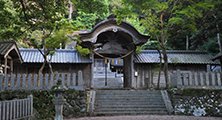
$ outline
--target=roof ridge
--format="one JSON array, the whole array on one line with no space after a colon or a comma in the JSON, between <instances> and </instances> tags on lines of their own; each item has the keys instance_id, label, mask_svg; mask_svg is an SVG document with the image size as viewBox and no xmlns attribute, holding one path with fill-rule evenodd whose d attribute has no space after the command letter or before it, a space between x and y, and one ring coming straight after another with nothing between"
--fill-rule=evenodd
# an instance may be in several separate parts
<instances>
[{"instance_id":1,"label":"roof ridge","mask_svg":"<svg viewBox=\"0 0 222 120\"><path fill-rule=\"evenodd\" d=\"M11 41L0 41L0 43L17 43L13 40L9 40Z\"/></svg>"},{"instance_id":2,"label":"roof ridge","mask_svg":"<svg viewBox=\"0 0 222 120\"><path fill-rule=\"evenodd\" d=\"M201 54L199 53L205 54L209 54L205 51L201 51L193 50L167 50L167 53L196 53ZM158 51L156 50L141 50L141 52L148 53L149 52L153 52L158 53ZM160 51L162 51L161 49Z\"/></svg>"},{"instance_id":3,"label":"roof ridge","mask_svg":"<svg viewBox=\"0 0 222 120\"><path fill-rule=\"evenodd\" d=\"M75 52L78 50L74 49L56 49L56 52L64 52L62 51L66 52L70 52L68 51ZM38 51L38 49L36 48L19 48L20 51ZM41 50L43 50L42 48Z\"/></svg>"}]
</instances>

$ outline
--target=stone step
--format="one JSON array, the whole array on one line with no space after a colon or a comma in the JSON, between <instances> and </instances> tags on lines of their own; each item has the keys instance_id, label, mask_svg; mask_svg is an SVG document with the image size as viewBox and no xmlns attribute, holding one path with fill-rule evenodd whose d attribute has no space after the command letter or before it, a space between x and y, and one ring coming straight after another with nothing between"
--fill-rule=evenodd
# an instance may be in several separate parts
<instances>
[{"instance_id":1,"label":"stone step","mask_svg":"<svg viewBox=\"0 0 222 120\"><path fill-rule=\"evenodd\" d=\"M123 96L128 97L126 96L134 97L132 96L139 97L159 97L157 96L161 97L160 93L156 94L137 94L139 93L132 94L134 93L128 94L124 94L126 93L120 94L114 94L110 93L104 94L97 94L96 92L96 96L98 97L102 96L101 97L105 96L105 97L110 96L114 97L117 96L121 96L125 97Z\"/></svg>"},{"instance_id":2,"label":"stone step","mask_svg":"<svg viewBox=\"0 0 222 120\"><path fill-rule=\"evenodd\" d=\"M167 112L163 111L136 111L138 112L134 111L125 111L119 112L121 111L114 112L116 111L110 112L111 111L103 112L105 111L101 112L96 112L95 115L100 116L107 116L122 115L167 115Z\"/></svg>"},{"instance_id":3,"label":"stone step","mask_svg":"<svg viewBox=\"0 0 222 120\"><path fill-rule=\"evenodd\" d=\"M142 90L100 90L96 91L97 93L98 94L127 94L125 93L132 94L159 94L160 92L161 91L156 91Z\"/></svg>"},{"instance_id":4,"label":"stone step","mask_svg":"<svg viewBox=\"0 0 222 120\"><path fill-rule=\"evenodd\" d=\"M162 96L160 91L137 90L136 90L98 90L97 92L96 90L96 95L94 107L94 111L95 115L141 115L146 114L144 115L155 114L163 115L167 114L167 112Z\"/></svg>"},{"instance_id":5,"label":"stone step","mask_svg":"<svg viewBox=\"0 0 222 120\"><path fill-rule=\"evenodd\" d=\"M141 104L137 103L132 104L134 103L123 103L125 104L118 103L114 104L116 103L108 103L102 102L104 103L95 103L94 106L97 107L97 106L100 107L138 107L136 106L145 107L165 107L165 104L163 103L158 103L160 104L156 103L152 104L148 103L144 104L145 103Z\"/></svg>"},{"instance_id":6,"label":"stone step","mask_svg":"<svg viewBox=\"0 0 222 120\"><path fill-rule=\"evenodd\" d=\"M151 104L149 103L156 104L163 104L165 103L161 100L155 100L157 101L151 100L144 101L134 100L117 100L119 101L113 100L105 100L107 101L101 100L96 100L96 103L94 104L124 104L122 105L129 104L136 104L134 105L143 104Z\"/></svg>"},{"instance_id":7,"label":"stone step","mask_svg":"<svg viewBox=\"0 0 222 120\"><path fill-rule=\"evenodd\" d=\"M133 104L121 104L123 105L119 104L111 105L110 104L98 105L96 103L95 108L124 108L122 107L127 108L165 108L165 105L163 104L154 105L152 104L153 105L145 104L147 105L135 104L131 105Z\"/></svg>"},{"instance_id":8,"label":"stone step","mask_svg":"<svg viewBox=\"0 0 222 120\"><path fill-rule=\"evenodd\" d=\"M142 100L157 99L162 99L162 96L158 96L160 95L156 96L158 95L152 96L144 96L136 95L138 96L132 95L104 95L106 96L98 95L100 96L96 95L97 99L103 99L101 100L112 99L130 99L134 100L132 99Z\"/></svg>"},{"instance_id":9,"label":"stone step","mask_svg":"<svg viewBox=\"0 0 222 120\"><path fill-rule=\"evenodd\" d=\"M111 96L109 95L116 96L137 96L141 97L146 96L150 97L161 96L160 93L151 94L147 94L143 93L145 94L141 93L110 93L100 94L96 93L97 96Z\"/></svg>"},{"instance_id":10,"label":"stone step","mask_svg":"<svg viewBox=\"0 0 222 120\"><path fill-rule=\"evenodd\" d=\"M129 107L127 108L123 107L125 108L117 107L112 107L108 108L102 108L96 109L94 110L98 112L99 111L165 111L167 110L163 109L163 107L156 108L155 106L155 108L147 107Z\"/></svg>"},{"instance_id":11,"label":"stone step","mask_svg":"<svg viewBox=\"0 0 222 120\"><path fill-rule=\"evenodd\" d=\"M95 110L96 113L107 112L107 113L110 112L110 113L117 112L125 112L132 113L130 112L139 113L149 113L147 112L151 113L155 113L154 112L158 113L159 112L163 113L167 113L167 111L161 108L162 109L158 109L152 108L154 109L103 109Z\"/></svg>"}]
</instances>

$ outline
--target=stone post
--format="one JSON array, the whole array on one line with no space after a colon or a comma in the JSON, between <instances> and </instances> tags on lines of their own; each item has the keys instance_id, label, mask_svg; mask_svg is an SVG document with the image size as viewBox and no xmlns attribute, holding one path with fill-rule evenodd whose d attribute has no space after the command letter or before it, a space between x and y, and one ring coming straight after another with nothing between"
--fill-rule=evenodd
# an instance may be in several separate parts
<instances>
[{"instance_id":1,"label":"stone post","mask_svg":"<svg viewBox=\"0 0 222 120\"><path fill-rule=\"evenodd\" d=\"M52 101L55 105L55 113L56 111L55 115L55 119L53 120L63 120L63 114L62 116L63 111L62 113L63 109L63 105L66 101L63 96L64 92L67 90L66 86L62 85L62 80L60 79L58 79L58 81L56 85L52 87L52 91L54 92L54 99Z\"/></svg>"}]
</instances>

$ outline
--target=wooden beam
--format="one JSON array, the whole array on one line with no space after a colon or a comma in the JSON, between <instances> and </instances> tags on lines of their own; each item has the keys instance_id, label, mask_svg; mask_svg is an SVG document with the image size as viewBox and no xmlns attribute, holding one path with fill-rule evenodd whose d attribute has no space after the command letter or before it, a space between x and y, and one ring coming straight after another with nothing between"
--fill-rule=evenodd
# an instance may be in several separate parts
<instances>
[{"instance_id":1,"label":"wooden beam","mask_svg":"<svg viewBox=\"0 0 222 120\"><path fill-rule=\"evenodd\" d=\"M12 57L8 55L6 56L8 60L9 58L11 61Z\"/></svg>"},{"instance_id":2,"label":"wooden beam","mask_svg":"<svg viewBox=\"0 0 222 120\"><path fill-rule=\"evenodd\" d=\"M13 49L15 50L21 63L23 62L21 55L15 43L6 53L4 56L5 59Z\"/></svg>"},{"instance_id":3,"label":"wooden beam","mask_svg":"<svg viewBox=\"0 0 222 120\"><path fill-rule=\"evenodd\" d=\"M10 69L10 67L8 66L6 66L7 69ZM3 65L1 66L5 68L5 66L6 65Z\"/></svg>"}]
</instances>

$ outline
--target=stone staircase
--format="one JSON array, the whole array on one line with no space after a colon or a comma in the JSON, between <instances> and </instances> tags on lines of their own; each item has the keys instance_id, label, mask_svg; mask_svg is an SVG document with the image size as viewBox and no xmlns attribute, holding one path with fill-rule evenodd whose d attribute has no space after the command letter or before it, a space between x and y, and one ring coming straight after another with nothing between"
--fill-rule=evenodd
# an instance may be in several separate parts
<instances>
[{"instance_id":1,"label":"stone staircase","mask_svg":"<svg viewBox=\"0 0 222 120\"><path fill-rule=\"evenodd\" d=\"M95 93L95 99L93 113L98 116L101 115L109 116L118 115L164 115L168 114L167 109L162 96L161 91L157 91L139 90L97 90Z\"/></svg>"},{"instance_id":2,"label":"stone staircase","mask_svg":"<svg viewBox=\"0 0 222 120\"><path fill-rule=\"evenodd\" d=\"M105 78L94 78L93 80L94 86L93 84L93 88L111 88L109 89L118 88L123 88L123 80L120 78L107 78L107 86L105 86Z\"/></svg>"}]
</instances>

